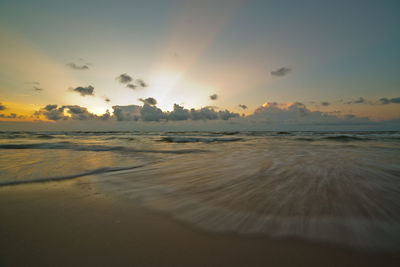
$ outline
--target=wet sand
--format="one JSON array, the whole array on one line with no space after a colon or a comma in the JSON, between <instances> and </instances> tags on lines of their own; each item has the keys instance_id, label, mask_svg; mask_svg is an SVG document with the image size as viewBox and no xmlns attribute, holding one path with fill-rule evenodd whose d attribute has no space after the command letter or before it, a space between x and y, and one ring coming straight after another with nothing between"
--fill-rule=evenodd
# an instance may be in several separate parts
<instances>
[{"instance_id":1,"label":"wet sand","mask_svg":"<svg viewBox=\"0 0 400 267\"><path fill-rule=\"evenodd\" d=\"M5 187L0 188L0 266L399 266L400 257L392 254L358 252L353 250L299 240L276 240L263 237L246 237L233 234L215 234L192 228L168 217L145 209L136 203L115 199L100 192L88 182L81 178L73 181Z\"/></svg>"}]
</instances>

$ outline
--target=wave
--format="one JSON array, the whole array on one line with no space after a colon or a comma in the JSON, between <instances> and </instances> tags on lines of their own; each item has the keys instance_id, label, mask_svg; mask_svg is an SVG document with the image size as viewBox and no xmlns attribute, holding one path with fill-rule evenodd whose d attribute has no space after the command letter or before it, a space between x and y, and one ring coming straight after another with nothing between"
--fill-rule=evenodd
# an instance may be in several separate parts
<instances>
[{"instance_id":1,"label":"wave","mask_svg":"<svg viewBox=\"0 0 400 267\"><path fill-rule=\"evenodd\" d=\"M112 136L110 137L105 138L105 140L120 140L129 141L133 141L136 139L132 137L120 137Z\"/></svg>"},{"instance_id":2,"label":"wave","mask_svg":"<svg viewBox=\"0 0 400 267\"><path fill-rule=\"evenodd\" d=\"M51 139L55 138L55 136L46 134L43 134L39 135L35 138L42 139Z\"/></svg>"},{"instance_id":3,"label":"wave","mask_svg":"<svg viewBox=\"0 0 400 267\"><path fill-rule=\"evenodd\" d=\"M343 135L339 135L337 136L327 136L319 137L321 136L315 137L316 136L308 137L299 137L294 139L294 140L301 141L306 141L310 142L319 141L330 141L343 142L360 141L364 141L379 140L378 138L362 137L353 136Z\"/></svg>"},{"instance_id":4,"label":"wave","mask_svg":"<svg viewBox=\"0 0 400 267\"><path fill-rule=\"evenodd\" d=\"M57 143L36 143L14 144L1 144L0 149L58 149L82 151L93 151L97 152L118 151L126 152L147 153L158 153L175 154L196 153L209 152L208 150L196 149L167 150L156 150L136 149L128 147L120 146L114 146L92 145L79 145L69 142L59 142Z\"/></svg>"},{"instance_id":5,"label":"wave","mask_svg":"<svg viewBox=\"0 0 400 267\"><path fill-rule=\"evenodd\" d=\"M306 145L295 146L290 142L272 142L268 139L261 139L249 150L249 143L239 142L222 148L220 152L211 153L205 157L196 155L175 161L162 161L151 168L139 168L135 174L121 175L102 182L102 189L127 199L140 199L145 207L163 212L193 227L222 233L255 234L283 237L296 237L331 243L363 249L392 250L400 251L400 212L398 183L400 171L398 154L399 150L376 149L370 146L351 147L339 145L335 146L311 146Z\"/></svg>"},{"instance_id":6,"label":"wave","mask_svg":"<svg viewBox=\"0 0 400 267\"><path fill-rule=\"evenodd\" d=\"M294 140L301 141L305 141L312 142L317 140L317 139L302 137L298 138L297 138Z\"/></svg>"},{"instance_id":7,"label":"wave","mask_svg":"<svg viewBox=\"0 0 400 267\"><path fill-rule=\"evenodd\" d=\"M352 141L366 141L371 140L370 138L362 137L353 136L343 135L339 135L337 136L328 136L323 138L323 139L337 141L347 142Z\"/></svg>"},{"instance_id":8,"label":"wave","mask_svg":"<svg viewBox=\"0 0 400 267\"><path fill-rule=\"evenodd\" d=\"M217 142L232 142L244 140L241 138L233 138L213 137L208 138L200 137L163 137L160 141L166 142L179 143L183 143L202 142L206 143Z\"/></svg>"},{"instance_id":9,"label":"wave","mask_svg":"<svg viewBox=\"0 0 400 267\"><path fill-rule=\"evenodd\" d=\"M118 167L107 167L99 168L92 170L76 174L63 176L53 177L39 178L26 180L22 180L6 181L0 182L0 187L9 186L14 186L22 184L40 183L51 182L74 179L85 176L97 174L115 172L134 169L146 166L144 165L134 165L136 166Z\"/></svg>"}]
</instances>

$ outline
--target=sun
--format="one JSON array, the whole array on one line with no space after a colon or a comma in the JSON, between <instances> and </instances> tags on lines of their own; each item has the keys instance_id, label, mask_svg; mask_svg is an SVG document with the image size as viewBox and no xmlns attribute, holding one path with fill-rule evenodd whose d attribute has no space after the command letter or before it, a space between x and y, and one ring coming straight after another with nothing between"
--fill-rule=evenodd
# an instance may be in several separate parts
<instances>
[{"instance_id":1,"label":"sun","mask_svg":"<svg viewBox=\"0 0 400 267\"><path fill-rule=\"evenodd\" d=\"M150 77L150 81L153 88L159 88L165 91L166 90L168 91L172 89L180 80L182 76L182 72L171 70L159 70L161 71L157 71Z\"/></svg>"}]
</instances>

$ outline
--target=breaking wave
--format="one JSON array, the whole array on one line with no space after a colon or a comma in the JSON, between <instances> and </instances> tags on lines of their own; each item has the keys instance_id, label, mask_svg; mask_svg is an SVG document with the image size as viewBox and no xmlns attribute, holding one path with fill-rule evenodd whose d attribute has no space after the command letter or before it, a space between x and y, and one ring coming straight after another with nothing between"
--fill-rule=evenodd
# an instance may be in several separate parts
<instances>
[{"instance_id":1,"label":"breaking wave","mask_svg":"<svg viewBox=\"0 0 400 267\"><path fill-rule=\"evenodd\" d=\"M200 229L217 232L301 238L347 246L359 249L390 251L400 252L400 194L399 187L400 167L398 154L400 147L381 147L360 145L346 146L333 142L328 144L315 143L288 142L279 138L272 142L267 137L247 142L237 142L216 151L208 154L194 154L188 157L157 163L149 168L144 167L112 178L104 177L100 185L103 190L127 199L138 199L146 207L160 211Z\"/></svg>"},{"instance_id":2,"label":"breaking wave","mask_svg":"<svg viewBox=\"0 0 400 267\"><path fill-rule=\"evenodd\" d=\"M169 150L160 150L142 149L138 149L122 146L115 146L93 145L86 145L76 144L69 142L60 142L56 143L35 143L13 144L1 144L0 149L60 149L82 151L95 151L99 152L112 151L122 151L126 152L147 153L157 153L176 154L195 153L208 152L207 150L197 149L191 149Z\"/></svg>"},{"instance_id":3,"label":"breaking wave","mask_svg":"<svg viewBox=\"0 0 400 267\"><path fill-rule=\"evenodd\" d=\"M208 138L202 137L164 137L159 140L164 142L179 143L192 143L201 142L205 143L218 142L232 142L244 140L241 138L233 138L213 137Z\"/></svg>"},{"instance_id":4,"label":"breaking wave","mask_svg":"<svg viewBox=\"0 0 400 267\"><path fill-rule=\"evenodd\" d=\"M92 170L84 172L71 175L62 176L54 177L38 178L26 180L1 181L0 183L0 187L5 186L13 186L23 184L40 183L51 182L67 180L78 178L80 177L92 175L105 173L116 172L127 170L130 170L138 168L145 166L146 165L135 165L137 166L117 167L107 167L99 168Z\"/></svg>"}]
</instances>

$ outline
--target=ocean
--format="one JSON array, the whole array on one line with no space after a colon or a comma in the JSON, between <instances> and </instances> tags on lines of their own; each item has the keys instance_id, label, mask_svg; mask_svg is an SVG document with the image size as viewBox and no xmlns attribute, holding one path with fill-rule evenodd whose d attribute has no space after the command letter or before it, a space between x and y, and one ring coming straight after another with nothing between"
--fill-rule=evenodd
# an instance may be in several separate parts
<instances>
[{"instance_id":1,"label":"ocean","mask_svg":"<svg viewBox=\"0 0 400 267\"><path fill-rule=\"evenodd\" d=\"M104 195L138 203L146 208L164 213L195 228L220 233L232 233L240 235L263 235L274 238L297 238L344 246L362 250L400 252L400 132L128 132L0 132L0 187L26 186L33 183L61 182L74 179L79 183L88 183L99 192Z\"/></svg>"}]
</instances>

